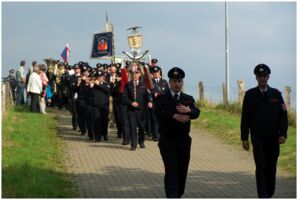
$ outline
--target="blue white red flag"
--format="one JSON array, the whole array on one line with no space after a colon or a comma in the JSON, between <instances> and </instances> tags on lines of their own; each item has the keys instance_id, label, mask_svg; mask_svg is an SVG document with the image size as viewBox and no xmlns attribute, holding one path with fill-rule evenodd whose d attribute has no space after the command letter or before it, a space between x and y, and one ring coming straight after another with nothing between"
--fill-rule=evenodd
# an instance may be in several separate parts
<instances>
[{"instance_id":1,"label":"blue white red flag","mask_svg":"<svg viewBox=\"0 0 298 200\"><path fill-rule=\"evenodd\" d=\"M63 51L62 50L61 56L64 61L64 62L68 62L70 54L70 49L68 44L66 44L66 46Z\"/></svg>"}]
</instances>

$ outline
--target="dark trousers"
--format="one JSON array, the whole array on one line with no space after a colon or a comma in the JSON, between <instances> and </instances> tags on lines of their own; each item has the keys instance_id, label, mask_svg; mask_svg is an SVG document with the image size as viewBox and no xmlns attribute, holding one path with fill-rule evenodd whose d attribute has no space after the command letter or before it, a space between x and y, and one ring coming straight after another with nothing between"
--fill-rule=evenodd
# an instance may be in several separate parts
<instances>
[{"instance_id":1,"label":"dark trousers","mask_svg":"<svg viewBox=\"0 0 298 200\"><path fill-rule=\"evenodd\" d=\"M153 139L158 139L159 141L160 135L158 131L159 126L158 123L157 116L156 116L154 108L150 109L149 110L150 114L151 128L152 135Z\"/></svg>"},{"instance_id":2,"label":"dark trousers","mask_svg":"<svg viewBox=\"0 0 298 200\"><path fill-rule=\"evenodd\" d=\"M144 143L145 138L144 133L145 122L144 115L144 110L130 110L128 111L129 125L130 133L131 147L136 148L137 144L137 141L140 145ZM139 128L138 133L138 137L137 134L137 127Z\"/></svg>"},{"instance_id":3,"label":"dark trousers","mask_svg":"<svg viewBox=\"0 0 298 200\"><path fill-rule=\"evenodd\" d=\"M184 192L189 163L190 159L191 141L191 137L187 137L182 139L172 139L161 137L158 144L163 161L165 169L164 185L167 198L181 198Z\"/></svg>"},{"instance_id":4,"label":"dark trousers","mask_svg":"<svg viewBox=\"0 0 298 200\"><path fill-rule=\"evenodd\" d=\"M267 138L265 139L254 139L252 140L253 148L253 152L256 168L255 175L256 173L256 180L258 196L260 198L271 198L273 195L275 190L276 174L276 167L280 149L279 147L278 138Z\"/></svg>"},{"instance_id":5,"label":"dark trousers","mask_svg":"<svg viewBox=\"0 0 298 200\"><path fill-rule=\"evenodd\" d=\"M116 102L117 101L113 99L113 108L114 116L114 120L116 124L117 130L117 134L118 138L121 138L122 128L121 124L121 120L120 105Z\"/></svg>"},{"instance_id":6,"label":"dark trousers","mask_svg":"<svg viewBox=\"0 0 298 200\"><path fill-rule=\"evenodd\" d=\"M102 108L96 107L95 106L93 110L93 114L94 120L93 125L94 129L93 127L95 138L95 140L100 141L102 136L106 138L107 137L108 123L108 107Z\"/></svg>"},{"instance_id":7,"label":"dark trousers","mask_svg":"<svg viewBox=\"0 0 298 200\"><path fill-rule=\"evenodd\" d=\"M85 102L81 101L79 101L78 106L78 121L79 127L81 131L82 134L85 134L87 129L87 110L85 104Z\"/></svg>"},{"instance_id":8,"label":"dark trousers","mask_svg":"<svg viewBox=\"0 0 298 200\"><path fill-rule=\"evenodd\" d=\"M119 118L120 120L122 133L123 141L125 142L129 142L130 138L129 122L128 118L128 114L127 105L122 104L121 102L119 105L119 110L120 118Z\"/></svg>"},{"instance_id":9,"label":"dark trousers","mask_svg":"<svg viewBox=\"0 0 298 200\"><path fill-rule=\"evenodd\" d=\"M31 112L39 112L39 104L40 94L34 93L30 93L31 99Z\"/></svg>"},{"instance_id":10,"label":"dark trousers","mask_svg":"<svg viewBox=\"0 0 298 200\"><path fill-rule=\"evenodd\" d=\"M94 113L95 113L97 108L90 105L87 105L87 120L88 132L88 136L90 140L93 140L95 137L94 129L94 125L95 119L94 121L95 116L94 118Z\"/></svg>"},{"instance_id":11,"label":"dark trousers","mask_svg":"<svg viewBox=\"0 0 298 200\"><path fill-rule=\"evenodd\" d=\"M74 130L77 129L78 123L78 101L75 99L71 99L71 105L72 121L72 125Z\"/></svg>"}]
</instances>

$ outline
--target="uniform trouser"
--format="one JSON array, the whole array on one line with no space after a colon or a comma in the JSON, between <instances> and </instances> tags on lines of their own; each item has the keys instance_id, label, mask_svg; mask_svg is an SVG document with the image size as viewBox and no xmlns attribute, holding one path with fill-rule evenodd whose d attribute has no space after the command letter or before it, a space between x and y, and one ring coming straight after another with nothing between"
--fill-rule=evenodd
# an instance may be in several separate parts
<instances>
[{"instance_id":1,"label":"uniform trouser","mask_svg":"<svg viewBox=\"0 0 298 200\"><path fill-rule=\"evenodd\" d=\"M16 105L21 105L25 103L24 90L25 92L25 85L24 83L20 83L20 81L17 85L17 94L16 101Z\"/></svg>"},{"instance_id":2,"label":"uniform trouser","mask_svg":"<svg viewBox=\"0 0 298 200\"><path fill-rule=\"evenodd\" d=\"M113 106L114 116L114 120L116 124L117 130L117 134L119 138L121 137L122 129L120 119L121 117L119 105L113 98Z\"/></svg>"},{"instance_id":3,"label":"uniform trouser","mask_svg":"<svg viewBox=\"0 0 298 200\"><path fill-rule=\"evenodd\" d=\"M96 140L100 140L102 136L106 137L107 136L108 122L108 107L101 108L97 107L94 107L93 112L94 122L93 126L94 128L94 132L95 138Z\"/></svg>"},{"instance_id":4,"label":"uniform trouser","mask_svg":"<svg viewBox=\"0 0 298 200\"><path fill-rule=\"evenodd\" d=\"M151 120L149 108L147 106L144 108L145 118L145 130L147 135L151 136L152 129L151 124Z\"/></svg>"},{"instance_id":5,"label":"uniform trouser","mask_svg":"<svg viewBox=\"0 0 298 200\"><path fill-rule=\"evenodd\" d=\"M121 103L117 106L119 106L119 110L120 118L121 127L123 139L123 141L128 142L129 142L130 138L129 122L128 118L128 114L127 105L125 105Z\"/></svg>"},{"instance_id":6,"label":"uniform trouser","mask_svg":"<svg viewBox=\"0 0 298 200\"><path fill-rule=\"evenodd\" d=\"M144 115L144 110L128 110L129 125L130 133L131 147L136 148L137 144L137 140L140 145L145 143L144 142L145 138L144 133L145 122ZM137 135L137 131L136 133L137 127L139 128L138 133L138 138Z\"/></svg>"},{"instance_id":7,"label":"uniform trouser","mask_svg":"<svg viewBox=\"0 0 298 200\"><path fill-rule=\"evenodd\" d=\"M34 112L39 112L39 106L40 94L36 93L30 93L31 99L31 111Z\"/></svg>"},{"instance_id":8,"label":"uniform trouser","mask_svg":"<svg viewBox=\"0 0 298 200\"><path fill-rule=\"evenodd\" d=\"M88 134L89 139L91 140L95 138L94 127L94 113L95 113L97 108L89 105L87 105L87 112L88 112L87 114Z\"/></svg>"},{"instance_id":9,"label":"uniform trouser","mask_svg":"<svg viewBox=\"0 0 298 200\"><path fill-rule=\"evenodd\" d=\"M182 139L175 139L175 140L167 138L161 137L158 144L160 151L164 164L165 170L164 185L167 198L181 198L184 192L189 163L190 159L191 141L191 137L187 137Z\"/></svg>"},{"instance_id":10,"label":"uniform trouser","mask_svg":"<svg viewBox=\"0 0 298 200\"><path fill-rule=\"evenodd\" d=\"M62 88L61 87L57 87L57 91L58 101L58 108L61 109L62 109L63 105L63 97Z\"/></svg>"},{"instance_id":11,"label":"uniform trouser","mask_svg":"<svg viewBox=\"0 0 298 200\"><path fill-rule=\"evenodd\" d=\"M78 123L78 103L77 99L71 99L71 105L72 119L72 123L73 129L77 129Z\"/></svg>"},{"instance_id":12,"label":"uniform trouser","mask_svg":"<svg viewBox=\"0 0 298 200\"><path fill-rule=\"evenodd\" d=\"M150 115L151 127L152 137L155 139L159 139L160 137L160 135L158 131L158 122L157 117L155 113L155 110L153 109L149 109Z\"/></svg>"},{"instance_id":13,"label":"uniform trouser","mask_svg":"<svg viewBox=\"0 0 298 200\"><path fill-rule=\"evenodd\" d=\"M253 139L252 141L253 147L253 153L256 166L256 172L255 170L258 196L260 198L271 198L273 195L275 190L276 174L276 167L279 154L279 147L278 138L274 137L276 138L257 139Z\"/></svg>"},{"instance_id":14,"label":"uniform trouser","mask_svg":"<svg viewBox=\"0 0 298 200\"><path fill-rule=\"evenodd\" d=\"M87 112L86 114L87 110L85 104L85 102L79 101L78 106L78 121L79 127L81 131L82 134L85 134L86 133L87 125Z\"/></svg>"}]
</instances>

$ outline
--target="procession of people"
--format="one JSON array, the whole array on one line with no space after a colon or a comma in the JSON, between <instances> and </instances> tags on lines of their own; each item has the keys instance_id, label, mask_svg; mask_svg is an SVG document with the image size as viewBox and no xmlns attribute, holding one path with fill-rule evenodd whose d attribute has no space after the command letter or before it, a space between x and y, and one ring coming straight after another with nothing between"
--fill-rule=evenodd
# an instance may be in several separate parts
<instances>
[{"instance_id":1,"label":"procession of people","mask_svg":"<svg viewBox=\"0 0 298 200\"><path fill-rule=\"evenodd\" d=\"M87 135L89 140L96 142L109 140L108 126L111 119L116 123L117 137L122 139L122 145L130 145L130 150L135 151L138 147L145 148L145 135L150 136L152 140L157 142L164 165L165 171L164 182L166 197L171 198L181 198L184 192L190 158L192 140L189 134L192 119L199 118L200 110L196 105L194 98L182 91L185 75L183 69L175 66L168 71L169 84L162 76L162 69L157 65L158 59L152 59L150 63L126 61L123 66L119 63L103 64L99 63L93 68L86 62L81 61L71 66L65 62L59 62L57 69L46 69L45 64L38 64L35 60L25 76L25 61L21 61L14 77L12 68L7 79L11 88L12 99L18 106L30 102L30 108L32 112L40 112L46 115L45 106L56 106L60 109L69 110L72 116L72 129L80 131L80 135ZM248 139L250 134L253 147L253 154L256 166L256 180L258 196L262 198L271 198L275 191L276 167L279 154L280 145L286 142L288 125L287 112L281 93L276 89L269 87L267 83L271 72L270 68L264 64L259 64L254 69L258 86L247 91L243 103L241 122L241 137L243 148L249 151L249 144Z\"/></svg>"}]
</instances>

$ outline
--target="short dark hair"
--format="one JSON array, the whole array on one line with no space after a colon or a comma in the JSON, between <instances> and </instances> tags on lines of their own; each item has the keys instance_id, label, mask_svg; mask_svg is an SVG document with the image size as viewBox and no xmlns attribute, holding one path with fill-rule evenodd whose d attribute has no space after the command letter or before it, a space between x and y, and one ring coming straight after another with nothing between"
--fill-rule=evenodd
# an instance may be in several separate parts
<instances>
[{"instance_id":1,"label":"short dark hair","mask_svg":"<svg viewBox=\"0 0 298 200\"><path fill-rule=\"evenodd\" d=\"M32 64L32 66L35 66L37 63L37 61L33 61Z\"/></svg>"},{"instance_id":2,"label":"short dark hair","mask_svg":"<svg viewBox=\"0 0 298 200\"><path fill-rule=\"evenodd\" d=\"M20 66L25 66L25 61L23 59L20 63Z\"/></svg>"}]
</instances>

